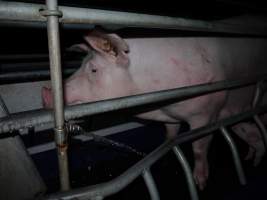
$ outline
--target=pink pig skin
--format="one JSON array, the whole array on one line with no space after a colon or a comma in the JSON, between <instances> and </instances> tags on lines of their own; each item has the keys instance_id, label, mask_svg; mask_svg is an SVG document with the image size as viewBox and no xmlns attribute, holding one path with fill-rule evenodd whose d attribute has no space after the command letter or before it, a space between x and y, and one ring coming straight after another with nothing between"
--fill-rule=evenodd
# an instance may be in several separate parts
<instances>
[{"instance_id":1,"label":"pink pig skin","mask_svg":"<svg viewBox=\"0 0 267 200\"><path fill-rule=\"evenodd\" d=\"M175 38L153 38L123 39L115 34L107 34L93 30L85 38L86 43L75 45L86 51L89 46L94 50L92 58L87 57L78 71L66 80L64 88L66 104L75 104L119 97L167 89L212 82L227 79L241 78L248 75L253 77L267 72L266 59L267 41L262 39L234 38L191 37ZM206 125L216 120L250 109L255 89L254 85L240 89L218 92L189 99L150 112L138 114L137 117L165 122L168 138L174 137L179 130L179 124L181 120L187 121L192 129ZM193 143L193 150L195 157L194 178L200 189L205 187L208 176L207 150L212 136L208 136ZM257 164L264 153L263 143L259 136L259 130L253 125L244 122L239 125L234 126L234 130L256 151ZM53 103L50 88L43 88L42 93L44 107L51 108ZM253 142L248 139L247 133L240 131L245 126L254 137ZM250 150L248 157L252 157Z\"/></svg>"}]
</instances>

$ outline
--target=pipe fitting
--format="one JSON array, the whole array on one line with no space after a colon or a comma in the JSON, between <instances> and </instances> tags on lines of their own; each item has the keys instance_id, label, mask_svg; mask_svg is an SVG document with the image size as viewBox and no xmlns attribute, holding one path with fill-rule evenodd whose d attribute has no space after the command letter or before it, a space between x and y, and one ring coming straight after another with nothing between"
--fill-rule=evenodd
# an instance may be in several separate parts
<instances>
[{"instance_id":1,"label":"pipe fitting","mask_svg":"<svg viewBox=\"0 0 267 200\"><path fill-rule=\"evenodd\" d=\"M46 17L53 16L58 16L56 17L61 18L63 16L63 12L59 10L50 10L46 9L42 10L42 9L39 11L42 16Z\"/></svg>"}]
</instances>

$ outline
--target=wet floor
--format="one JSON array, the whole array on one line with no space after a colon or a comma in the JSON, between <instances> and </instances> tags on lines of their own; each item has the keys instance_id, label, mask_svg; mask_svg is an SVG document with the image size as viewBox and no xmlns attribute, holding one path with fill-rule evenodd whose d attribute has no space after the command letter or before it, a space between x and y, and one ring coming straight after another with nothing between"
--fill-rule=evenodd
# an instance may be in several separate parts
<instances>
[{"instance_id":1,"label":"wet floor","mask_svg":"<svg viewBox=\"0 0 267 200\"><path fill-rule=\"evenodd\" d=\"M210 177L205 190L199 193L201 200L212 199L223 200L242 199L250 200L260 199L267 199L267 165L266 158L257 168L253 167L251 162L243 161L243 164L248 184L245 186L240 186L229 149L221 136L217 134L210 147L209 155L210 169ZM86 142L82 142L78 140L72 140L71 143L69 156L71 184L73 188L85 186L104 182L114 178L126 170L141 159L140 155L135 153L101 143L97 143L92 141ZM174 154L170 152L163 157L152 166L151 171L156 183L161 199L180 199L189 200L190 198L185 179L184 174ZM164 141L164 128L161 124L153 123L148 126L143 127L110 136L108 138L132 147L140 152L149 153ZM44 153L35 154L33 158L48 188L48 194L57 191L59 187L56 156L55 151L51 150ZM150 199L149 194L142 178L140 177L119 193L106 198L107 199ZM192 152L190 144L181 145L181 147L191 166L193 166ZM241 158L245 157L247 150L247 146L238 138L233 136L239 148ZM184 130L188 129L185 125Z\"/></svg>"}]
</instances>

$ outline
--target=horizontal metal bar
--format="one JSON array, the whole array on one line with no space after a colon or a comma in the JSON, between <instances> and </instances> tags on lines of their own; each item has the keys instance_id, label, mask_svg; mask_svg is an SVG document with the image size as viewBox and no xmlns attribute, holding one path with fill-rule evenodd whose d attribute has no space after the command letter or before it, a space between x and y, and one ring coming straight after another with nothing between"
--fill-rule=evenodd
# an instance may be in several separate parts
<instances>
[{"instance_id":1,"label":"horizontal metal bar","mask_svg":"<svg viewBox=\"0 0 267 200\"><path fill-rule=\"evenodd\" d=\"M186 132L177 136L176 139L167 141L160 146L143 159L130 168L119 176L112 180L108 182L103 183L91 186L80 188L65 192L61 192L45 197L45 199L60 199L64 200L76 198L77 199L84 199L96 196L97 195L103 196L107 196L115 193L121 190L125 187L130 183L142 173L143 169L148 168L154 163L168 152L173 146L181 144L189 141L196 140L200 138L208 135L212 133L214 134L219 132L212 132L218 129L222 126L228 126L235 123L248 118L258 113L262 113L267 111L267 105L262 106L226 119L224 119L212 124Z\"/></svg>"},{"instance_id":2,"label":"horizontal metal bar","mask_svg":"<svg viewBox=\"0 0 267 200\"><path fill-rule=\"evenodd\" d=\"M39 62L30 62L12 63L4 63L0 64L0 69L1 73L9 72L26 71L46 70L50 69L49 68L49 62L47 61L41 61ZM81 66L82 60L77 60L75 61L66 61L62 64L64 64L64 68L74 68L78 69Z\"/></svg>"},{"instance_id":3,"label":"horizontal metal bar","mask_svg":"<svg viewBox=\"0 0 267 200\"><path fill-rule=\"evenodd\" d=\"M12 63L6 63L0 64L0 68L2 72L9 71L17 71L32 70L37 69L35 70L45 69L49 69L49 62L47 61L42 61L38 62L30 62ZM66 68L75 67L78 69L80 66L82 62L81 60L78 60L74 61L65 61L64 63L64 67Z\"/></svg>"},{"instance_id":4,"label":"horizontal metal bar","mask_svg":"<svg viewBox=\"0 0 267 200\"><path fill-rule=\"evenodd\" d=\"M0 74L0 85L5 84L9 84L26 82L39 81L46 80L50 80L50 71L48 70L39 70L37 71L19 72L15 72ZM78 69L65 69L67 70L63 70L63 77L65 78L69 76L74 73Z\"/></svg>"},{"instance_id":5,"label":"horizontal metal bar","mask_svg":"<svg viewBox=\"0 0 267 200\"><path fill-rule=\"evenodd\" d=\"M13 60L29 59L44 59L48 60L49 58L48 54L8 54L6 55L0 55L0 60L1 62L9 60L15 61ZM2 25L2 22L1 23Z\"/></svg>"},{"instance_id":6,"label":"horizontal metal bar","mask_svg":"<svg viewBox=\"0 0 267 200\"><path fill-rule=\"evenodd\" d=\"M61 6L58 8L63 12L63 16L60 22L64 24L82 24L119 25L123 27L135 27L158 28L171 29L188 30L212 32L231 33L262 35L266 35L267 33L266 24L262 24L257 26L254 24L245 24L241 25L233 24L228 24L220 22L195 20L181 18L162 16L143 14L125 12L91 9ZM41 15L39 11L46 9L45 5L11 2L0 1L0 20L2 20L40 22L45 22L46 18Z\"/></svg>"},{"instance_id":7,"label":"horizontal metal bar","mask_svg":"<svg viewBox=\"0 0 267 200\"><path fill-rule=\"evenodd\" d=\"M191 86L168 90L155 92L127 97L123 97L114 99L82 104L79 105L67 106L65 110L65 119L68 120L77 118L89 115L92 115L122 109L133 107L135 106L146 105L150 103L162 102L167 100L171 102L184 100L188 98L226 89L231 89L243 86L254 84L258 81L265 79L266 75L262 76L240 80L228 80L220 81L212 83L208 83L195 86ZM11 130L16 130L33 126L41 125L45 123L53 122L53 116L51 110L34 110L18 113L13 114L6 118L2 118L0 121L0 133L7 132Z\"/></svg>"},{"instance_id":8,"label":"horizontal metal bar","mask_svg":"<svg viewBox=\"0 0 267 200\"><path fill-rule=\"evenodd\" d=\"M16 27L23 28L47 28L47 26L46 22L31 22L15 21L5 20L1 20L0 25L0 27L5 27L12 28ZM95 27L95 25L89 24L70 24L62 23L61 22L60 27L64 29L81 30L87 30L94 29Z\"/></svg>"}]
</instances>

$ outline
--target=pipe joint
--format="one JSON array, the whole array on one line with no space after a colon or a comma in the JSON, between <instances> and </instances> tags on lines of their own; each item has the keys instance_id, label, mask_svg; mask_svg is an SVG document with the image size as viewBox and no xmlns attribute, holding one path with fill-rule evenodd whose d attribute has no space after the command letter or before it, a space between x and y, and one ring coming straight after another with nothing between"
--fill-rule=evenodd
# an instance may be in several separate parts
<instances>
[{"instance_id":1,"label":"pipe joint","mask_svg":"<svg viewBox=\"0 0 267 200\"><path fill-rule=\"evenodd\" d=\"M67 135L68 133L65 128L66 127L56 127L55 129L54 127L55 134L56 132L55 137L56 145L61 149L67 148L68 142L68 135Z\"/></svg>"},{"instance_id":2,"label":"pipe joint","mask_svg":"<svg viewBox=\"0 0 267 200\"><path fill-rule=\"evenodd\" d=\"M52 16L56 16L60 18L63 16L63 12L59 10L53 10L43 9L45 10L41 10L39 11L42 16L47 17Z\"/></svg>"}]
</instances>

